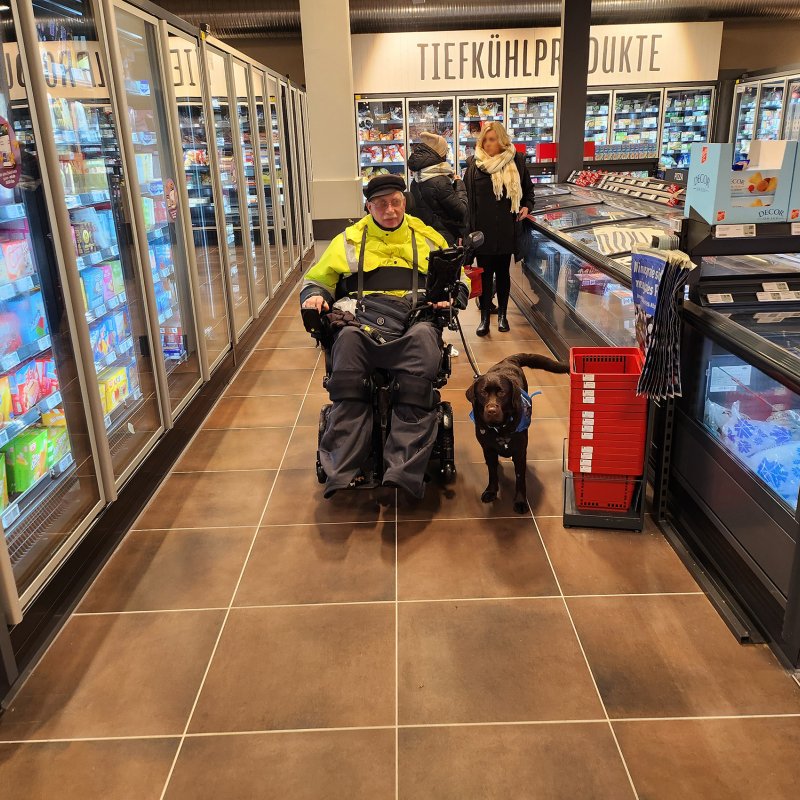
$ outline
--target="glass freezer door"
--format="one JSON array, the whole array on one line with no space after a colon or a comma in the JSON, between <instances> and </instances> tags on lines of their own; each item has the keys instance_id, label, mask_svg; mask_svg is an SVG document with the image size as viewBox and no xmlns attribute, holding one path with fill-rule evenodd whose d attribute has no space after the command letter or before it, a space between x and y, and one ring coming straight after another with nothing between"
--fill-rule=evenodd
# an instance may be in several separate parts
<instances>
[{"instance_id":1,"label":"glass freezer door","mask_svg":"<svg viewBox=\"0 0 800 800\"><path fill-rule=\"evenodd\" d=\"M24 599L68 551L68 545L99 507L101 498L60 274L53 247L53 238L39 164L38 132L34 130L26 88L16 80L17 72L0 71L0 202L0 454L0 518L18 595ZM0 55L5 63L14 63L19 51L17 28L7 5L0 12Z\"/></svg>"},{"instance_id":2,"label":"glass freezer door","mask_svg":"<svg viewBox=\"0 0 800 800\"><path fill-rule=\"evenodd\" d=\"M300 220L297 158L298 148L288 86L281 81L280 85L282 117L283 128L285 132L284 140L286 144L285 155L289 181L289 189L288 196L291 213L291 237L293 258L292 267L299 264L301 258L300 237Z\"/></svg>"},{"instance_id":3,"label":"glass freezer door","mask_svg":"<svg viewBox=\"0 0 800 800\"><path fill-rule=\"evenodd\" d=\"M466 167L466 162L469 157L474 155L476 142L485 123L489 121L505 122L505 96L497 96L487 97L457 97L459 119L458 130L458 169L462 174Z\"/></svg>"},{"instance_id":4,"label":"glass freezer door","mask_svg":"<svg viewBox=\"0 0 800 800\"><path fill-rule=\"evenodd\" d=\"M736 88L735 109L734 117L735 125L732 137L734 144L734 163L748 159L750 144L754 137L756 108L758 92L758 86L754 84L740 86Z\"/></svg>"},{"instance_id":5,"label":"glass freezer door","mask_svg":"<svg viewBox=\"0 0 800 800\"><path fill-rule=\"evenodd\" d=\"M122 7L115 7L115 28L123 72L129 124L135 155L139 192L147 244L147 257L153 282L161 343L160 353L166 370L170 407L174 413L194 392L202 381L184 229L177 216L186 211L180 207L176 180L182 180L183 166L176 164L169 129L167 103L159 65L158 31L155 21L149 21Z\"/></svg>"},{"instance_id":6,"label":"glass freezer door","mask_svg":"<svg viewBox=\"0 0 800 800\"><path fill-rule=\"evenodd\" d=\"M409 151L411 145L421 142L420 134L424 131L432 132L444 137L448 144L447 161L452 165L454 161L454 97L446 98L416 98L408 100L408 137Z\"/></svg>"},{"instance_id":7,"label":"glass freezer door","mask_svg":"<svg viewBox=\"0 0 800 800\"><path fill-rule=\"evenodd\" d=\"M310 245L311 238L310 227L310 199L308 191L308 182L305 145L306 134L301 105L301 96L297 88L291 87L292 105L297 146L297 165L299 206L301 226L301 256Z\"/></svg>"},{"instance_id":8,"label":"glass freezer door","mask_svg":"<svg viewBox=\"0 0 800 800\"><path fill-rule=\"evenodd\" d=\"M263 190L265 203L267 240L269 254L271 297L281 285L280 250L278 246L277 217L275 185L275 176L272 163L273 146L268 103L269 92L267 88L265 74L253 68L252 74L256 115L260 164L260 184Z\"/></svg>"},{"instance_id":9,"label":"glass freezer door","mask_svg":"<svg viewBox=\"0 0 800 800\"><path fill-rule=\"evenodd\" d=\"M527 161L532 164L536 159L536 147L538 143L550 143L554 142L555 116L555 95L544 95L529 96L509 95L508 102L508 132L513 142L525 144Z\"/></svg>"},{"instance_id":10,"label":"glass freezer door","mask_svg":"<svg viewBox=\"0 0 800 800\"><path fill-rule=\"evenodd\" d=\"M658 145L659 127L662 94L660 90L655 91L625 92L619 92L615 93L612 143L625 143Z\"/></svg>"},{"instance_id":11,"label":"glass freezer door","mask_svg":"<svg viewBox=\"0 0 800 800\"><path fill-rule=\"evenodd\" d=\"M794 78L789 81L787 93L787 104L785 116L783 138L789 140L796 140L800 139L800 78Z\"/></svg>"},{"instance_id":12,"label":"glass freezer door","mask_svg":"<svg viewBox=\"0 0 800 800\"><path fill-rule=\"evenodd\" d=\"M667 97L661 143L660 166L667 169L678 168L688 168L692 142L708 142L712 90L708 88L667 91Z\"/></svg>"},{"instance_id":13,"label":"glass freezer door","mask_svg":"<svg viewBox=\"0 0 800 800\"><path fill-rule=\"evenodd\" d=\"M268 83L274 157L274 164L276 180L275 185L279 200L277 219L280 231L282 274L284 278L288 275L292 267L292 258L289 233L290 223L288 218L289 210L287 202L287 179L288 173L284 165L285 139L280 121L279 110L278 81L275 77L268 75Z\"/></svg>"},{"instance_id":14,"label":"glass freezer door","mask_svg":"<svg viewBox=\"0 0 800 800\"><path fill-rule=\"evenodd\" d=\"M780 138L783 104L786 86L784 80L774 82L762 83L758 111L756 140L776 140Z\"/></svg>"},{"instance_id":15,"label":"glass freezer door","mask_svg":"<svg viewBox=\"0 0 800 800\"><path fill-rule=\"evenodd\" d=\"M207 79L209 84L214 134L217 166L224 213L228 271L234 326L237 335L242 333L252 319L250 308L245 235L241 211L246 208L239 184L238 171L234 151L230 96L226 67L226 56L208 45L205 49Z\"/></svg>"},{"instance_id":16,"label":"glass freezer door","mask_svg":"<svg viewBox=\"0 0 800 800\"><path fill-rule=\"evenodd\" d=\"M90 341L96 374L95 384L105 415L105 424L116 480L121 483L163 430L152 358L155 349L150 339L140 272L126 221L131 213L125 207L128 197L125 182L132 179L124 173L118 128L111 103L107 76L102 74L103 59L92 5L89 0L73 3L73 15L54 22L51 5L37 2L33 4L41 61L47 87L49 113L59 160L60 181L69 211L72 240L61 245L73 249L68 264L75 263L81 279L83 308L89 325ZM50 74L54 50L71 54L72 66L64 77Z\"/></svg>"},{"instance_id":17,"label":"glass freezer door","mask_svg":"<svg viewBox=\"0 0 800 800\"><path fill-rule=\"evenodd\" d=\"M586 119L584 140L598 144L606 144L608 139L610 96L608 93L587 95Z\"/></svg>"},{"instance_id":18,"label":"glass freezer door","mask_svg":"<svg viewBox=\"0 0 800 800\"><path fill-rule=\"evenodd\" d=\"M215 213L219 203L212 174L208 125L204 106L199 61L198 46L196 42L170 31L169 39L173 81L178 110L178 118L183 154L183 166L189 199L189 205L199 285L200 304L199 321L206 339L209 366L213 368L230 347L230 333L223 273L221 242Z\"/></svg>"},{"instance_id":19,"label":"glass freezer door","mask_svg":"<svg viewBox=\"0 0 800 800\"><path fill-rule=\"evenodd\" d=\"M400 97L376 100L358 100L357 105L357 117L360 170L363 184L366 185L372 176L382 174L406 175L405 122L403 107L404 103Z\"/></svg>"},{"instance_id":20,"label":"glass freezer door","mask_svg":"<svg viewBox=\"0 0 800 800\"><path fill-rule=\"evenodd\" d=\"M266 256L263 245L260 203L260 185L261 179L257 169L252 130L250 103L250 94L247 67L236 59L231 60L237 112L237 126L244 179L244 192L246 199L248 212L252 281L252 290L256 309L261 309L269 298Z\"/></svg>"}]
</instances>

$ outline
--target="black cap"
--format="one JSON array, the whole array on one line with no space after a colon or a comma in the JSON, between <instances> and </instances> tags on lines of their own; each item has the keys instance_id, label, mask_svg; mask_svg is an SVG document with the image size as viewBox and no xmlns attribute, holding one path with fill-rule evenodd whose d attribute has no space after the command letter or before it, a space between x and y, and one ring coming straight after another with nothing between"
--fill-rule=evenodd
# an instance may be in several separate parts
<instances>
[{"instance_id":1,"label":"black cap","mask_svg":"<svg viewBox=\"0 0 800 800\"><path fill-rule=\"evenodd\" d=\"M376 197L383 195L390 194L397 191L406 192L406 184L404 179L401 175L385 174L372 177L364 188L364 194L367 201L370 201Z\"/></svg>"}]
</instances>

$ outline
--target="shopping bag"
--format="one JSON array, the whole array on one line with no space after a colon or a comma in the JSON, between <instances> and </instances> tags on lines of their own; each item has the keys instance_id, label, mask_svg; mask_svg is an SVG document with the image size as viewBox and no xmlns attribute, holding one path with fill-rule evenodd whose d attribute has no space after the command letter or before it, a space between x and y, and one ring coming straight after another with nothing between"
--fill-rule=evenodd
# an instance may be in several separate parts
<instances>
[{"instance_id":1,"label":"shopping bag","mask_svg":"<svg viewBox=\"0 0 800 800\"><path fill-rule=\"evenodd\" d=\"M471 285L469 299L479 297L482 293L482 277L483 269L474 264L472 265L465 265L463 269L465 273L470 280Z\"/></svg>"}]
</instances>

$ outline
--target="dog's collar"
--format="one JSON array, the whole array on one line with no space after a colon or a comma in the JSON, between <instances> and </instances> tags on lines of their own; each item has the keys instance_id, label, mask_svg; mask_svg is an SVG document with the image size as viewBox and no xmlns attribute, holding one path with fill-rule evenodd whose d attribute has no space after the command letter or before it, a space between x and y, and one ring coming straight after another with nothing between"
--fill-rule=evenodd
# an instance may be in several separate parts
<instances>
[{"instance_id":1,"label":"dog's collar","mask_svg":"<svg viewBox=\"0 0 800 800\"><path fill-rule=\"evenodd\" d=\"M513 433L518 433L527 430L530 426L532 418L532 398L543 393L539 390L530 394L520 388L521 412L520 419ZM487 426L486 427L499 435L505 426ZM469 415L471 421L475 422L474 408Z\"/></svg>"}]
</instances>

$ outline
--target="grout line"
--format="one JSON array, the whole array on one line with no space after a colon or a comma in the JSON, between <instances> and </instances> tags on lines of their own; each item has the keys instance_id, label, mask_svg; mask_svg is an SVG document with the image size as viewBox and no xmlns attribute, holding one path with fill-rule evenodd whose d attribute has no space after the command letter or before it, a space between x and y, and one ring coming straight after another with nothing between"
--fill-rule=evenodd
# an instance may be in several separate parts
<instances>
[{"instance_id":1,"label":"grout line","mask_svg":"<svg viewBox=\"0 0 800 800\"><path fill-rule=\"evenodd\" d=\"M399 526L399 492L395 488L395 546L394 550L395 570L395 685L395 800L399 800L399 569L398 548Z\"/></svg>"},{"instance_id":2,"label":"grout line","mask_svg":"<svg viewBox=\"0 0 800 800\"><path fill-rule=\"evenodd\" d=\"M226 611L227 607L221 607L174 608L112 611L90 612L75 611L72 616L77 617L108 616L140 615L149 614L183 613L198 612Z\"/></svg>"},{"instance_id":3,"label":"grout line","mask_svg":"<svg viewBox=\"0 0 800 800\"><path fill-rule=\"evenodd\" d=\"M775 714L754 714L695 716L663 717L627 718L612 718L611 722L615 723L660 722L691 721L713 721L736 720L761 719L769 719L800 718L800 713L779 713Z\"/></svg>"},{"instance_id":4,"label":"grout line","mask_svg":"<svg viewBox=\"0 0 800 800\"><path fill-rule=\"evenodd\" d=\"M528 726L566 725L575 724L607 724L608 720L603 718L595 719L542 720L501 721L456 723L412 723L399 726L403 729L422 729L455 728L495 727Z\"/></svg>"},{"instance_id":5,"label":"grout line","mask_svg":"<svg viewBox=\"0 0 800 800\"><path fill-rule=\"evenodd\" d=\"M268 507L278 480L279 474L289 448L293 434L302 410L302 402L296 416L292 430L286 445L263 509L257 525L237 581L232 593L230 601L204 672L179 743L160 796L160 800L164 800L192 720L216 654L234 603ZM308 393L313 376L313 371L306 389L304 400ZM319 363L319 353L317 360Z\"/></svg>"},{"instance_id":6,"label":"grout line","mask_svg":"<svg viewBox=\"0 0 800 800\"><path fill-rule=\"evenodd\" d=\"M615 744L630 785L635 800L640 800L637 790L609 716L602 696L570 610L552 561L529 503L530 514L533 521L549 564L566 612L574 633L599 701L610 732Z\"/></svg>"}]
</instances>

